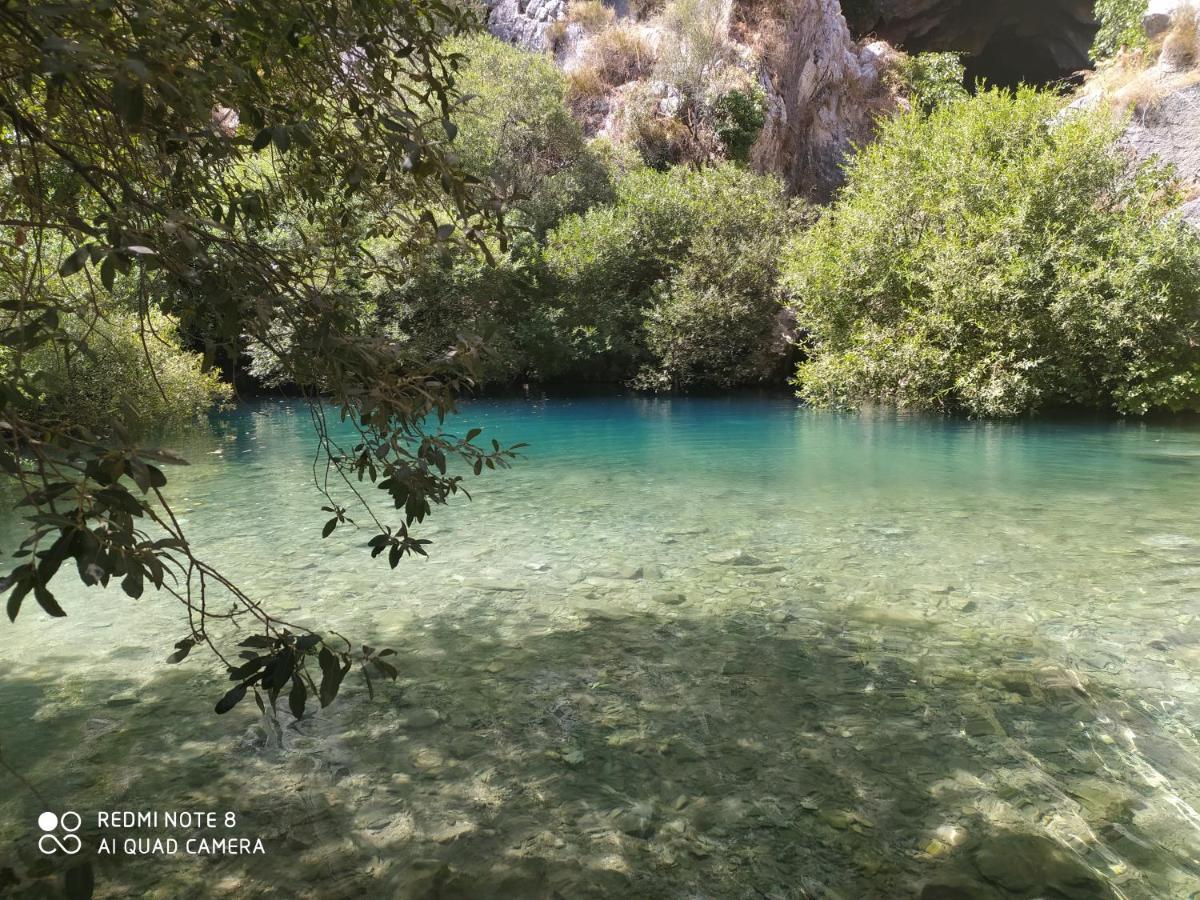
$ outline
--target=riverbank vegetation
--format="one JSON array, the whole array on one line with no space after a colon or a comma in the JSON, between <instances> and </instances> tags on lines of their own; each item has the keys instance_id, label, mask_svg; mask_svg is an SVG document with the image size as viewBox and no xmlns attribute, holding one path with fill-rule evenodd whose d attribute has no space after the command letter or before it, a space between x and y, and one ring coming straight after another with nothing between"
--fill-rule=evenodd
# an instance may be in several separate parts
<instances>
[{"instance_id":1,"label":"riverbank vegetation","mask_svg":"<svg viewBox=\"0 0 1200 900\"><path fill-rule=\"evenodd\" d=\"M1200 404L1197 303L1200 298L1200 242L1193 231L1171 215L1180 202L1167 171L1148 166L1133 168L1115 144L1120 130L1106 111L1060 114L1061 100L1025 88L1015 95L992 91L936 109L929 117L914 113L887 121L876 143L856 156L848 168L848 188L817 225L790 245L784 269L798 319L812 330L798 378L802 395L821 404L848 405L877 400L915 407L960 410L981 415L1012 415L1049 406L1071 405L1140 414L1156 409L1196 409Z\"/></svg>"}]
</instances>

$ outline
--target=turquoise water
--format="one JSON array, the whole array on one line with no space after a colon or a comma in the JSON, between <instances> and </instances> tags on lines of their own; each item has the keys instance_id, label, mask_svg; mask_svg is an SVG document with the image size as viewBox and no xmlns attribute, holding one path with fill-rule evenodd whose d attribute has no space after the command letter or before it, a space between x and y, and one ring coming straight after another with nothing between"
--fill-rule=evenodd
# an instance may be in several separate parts
<instances>
[{"instance_id":1,"label":"turquoise water","mask_svg":"<svg viewBox=\"0 0 1200 900\"><path fill-rule=\"evenodd\" d=\"M1200 428L1108 422L994 424L870 412L850 415L809 412L785 397L478 401L465 408L459 429L531 444L516 469L469 480L474 500L439 509L419 533L432 539L431 558L387 570L349 529L321 542L322 502L308 478L313 446L305 407L286 400L251 406L168 442L193 460L169 490L200 552L286 618L397 649L398 683L380 686L373 701L354 679L334 707L274 733L250 702L217 719L210 707L223 688L212 661L199 655L174 668L160 662L187 630L171 602L77 589L59 594L71 617L51 622L31 608L1 633L0 752L44 794L37 800L0 770L0 863L24 872L35 858L40 807L85 812L84 844L95 847L94 810L195 809L237 813L237 834L263 838L266 856L97 856L98 896L862 898L1190 898L1200 891L1200 770L1196 729L1200 698Z\"/></svg>"}]
</instances>

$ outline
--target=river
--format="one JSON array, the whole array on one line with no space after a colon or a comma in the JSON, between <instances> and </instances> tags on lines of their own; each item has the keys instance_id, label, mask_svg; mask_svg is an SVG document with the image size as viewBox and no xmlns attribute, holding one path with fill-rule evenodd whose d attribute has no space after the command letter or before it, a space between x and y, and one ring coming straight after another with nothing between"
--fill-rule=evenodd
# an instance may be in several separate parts
<instances>
[{"instance_id":1,"label":"river","mask_svg":"<svg viewBox=\"0 0 1200 900\"><path fill-rule=\"evenodd\" d=\"M377 684L374 699L351 677L336 705L296 723L282 708L278 736L249 701L218 718L211 707L224 688L214 660L197 652L177 667L162 662L186 629L174 604L151 593L134 602L114 591L60 589L67 620L49 620L32 604L0 631L0 753L43 794L39 800L0 770L0 869L36 860L41 808L79 811L87 854L111 838L114 852L95 855L98 897L780 898L1190 898L1200 891L1200 427L1089 420L989 423L872 411L845 415L804 410L788 397L602 398L472 401L455 427L530 446L512 470L467 479L472 495L438 509L417 534L431 539L430 560L404 560L394 572L362 548L366 534L346 528L321 541L322 503L311 482L312 427L301 403L274 399L244 406L167 442L193 461L168 486L198 552L286 617L396 651L397 682ZM234 815L209 829L95 818L100 810Z\"/></svg>"}]
</instances>

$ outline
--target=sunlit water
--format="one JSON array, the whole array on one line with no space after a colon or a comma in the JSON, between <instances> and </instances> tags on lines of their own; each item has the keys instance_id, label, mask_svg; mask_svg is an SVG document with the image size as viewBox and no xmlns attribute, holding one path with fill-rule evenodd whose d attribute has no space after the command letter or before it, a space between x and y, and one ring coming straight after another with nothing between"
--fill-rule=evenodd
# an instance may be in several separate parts
<instances>
[{"instance_id":1,"label":"sunlit water","mask_svg":"<svg viewBox=\"0 0 1200 900\"><path fill-rule=\"evenodd\" d=\"M1186 426L1075 422L1007 424L803 411L789 398L606 399L474 402L459 426L531 445L516 469L469 480L473 498L439 510L419 533L434 540L429 561L373 562L352 529L321 541L322 502L306 476L314 444L305 408L285 400L248 408L172 441L194 464L173 472L170 491L199 551L286 618L394 649L402 678L367 692L351 678L336 706L296 723L281 709L281 744L249 700L222 718L210 709L224 688L214 660L199 654L172 668L161 661L187 630L178 608L163 597L62 589L68 620L47 620L32 603L0 634L0 753L42 793L41 800L0 770L0 863L25 873L36 859L41 807L81 811L88 853L104 835L93 823L96 810L210 810L237 814L236 835L263 838L266 856L96 856L97 896L831 898L1188 898L1200 890L1200 763L1195 729L1200 702L1200 430ZM183 828L109 833L119 839L192 836Z\"/></svg>"}]
</instances>

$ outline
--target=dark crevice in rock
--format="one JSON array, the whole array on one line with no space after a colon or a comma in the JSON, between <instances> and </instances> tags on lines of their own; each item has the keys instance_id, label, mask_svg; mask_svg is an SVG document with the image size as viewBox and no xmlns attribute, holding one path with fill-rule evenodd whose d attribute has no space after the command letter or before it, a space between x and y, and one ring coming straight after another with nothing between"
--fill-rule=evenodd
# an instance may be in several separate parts
<instances>
[{"instance_id":1,"label":"dark crevice in rock","mask_svg":"<svg viewBox=\"0 0 1200 900\"><path fill-rule=\"evenodd\" d=\"M875 35L911 53L931 51L955 51L964 54L969 86L980 78L993 85L1012 87L1019 83L1042 85L1076 78L1079 72L1090 66L1089 51L1097 29L1093 0L1009 0L995 3L976 0L843 0L843 8L855 37Z\"/></svg>"}]
</instances>

